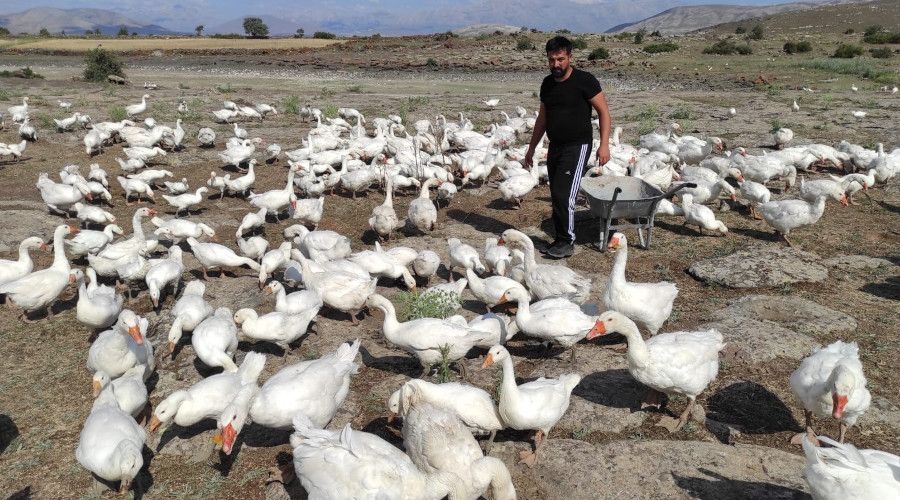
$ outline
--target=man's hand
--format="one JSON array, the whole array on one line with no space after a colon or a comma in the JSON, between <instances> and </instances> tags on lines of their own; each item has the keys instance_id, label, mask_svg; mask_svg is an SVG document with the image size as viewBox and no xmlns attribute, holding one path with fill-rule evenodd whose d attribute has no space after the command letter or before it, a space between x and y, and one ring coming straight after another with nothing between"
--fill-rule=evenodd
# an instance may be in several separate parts
<instances>
[{"instance_id":1,"label":"man's hand","mask_svg":"<svg viewBox=\"0 0 900 500\"><path fill-rule=\"evenodd\" d=\"M530 169L533 165L533 161L534 151L533 149L529 148L525 155L523 162L523 166L526 168Z\"/></svg>"},{"instance_id":2,"label":"man's hand","mask_svg":"<svg viewBox=\"0 0 900 500\"><path fill-rule=\"evenodd\" d=\"M598 149L596 154L598 163L598 165L603 165L610 161L610 157L611 157L608 143L602 143Z\"/></svg>"}]
</instances>

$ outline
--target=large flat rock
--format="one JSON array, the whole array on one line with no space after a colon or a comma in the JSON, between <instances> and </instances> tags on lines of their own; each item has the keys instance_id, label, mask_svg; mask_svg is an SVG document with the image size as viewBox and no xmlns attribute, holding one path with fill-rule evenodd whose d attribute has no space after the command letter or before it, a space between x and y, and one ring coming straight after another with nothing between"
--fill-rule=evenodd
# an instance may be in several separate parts
<instances>
[{"instance_id":1,"label":"large flat rock","mask_svg":"<svg viewBox=\"0 0 900 500\"><path fill-rule=\"evenodd\" d=\"M815 340L807 335L784 328L773 322L763 321L745 317L729 317L713 322L702 325L697 329L706 329L715 328L723 334L726 346L723 352L726 360L739 364L753 364L767 361L780 357L784 357L798 360L808 355L818 344Z\"/></svg>"},{"instance_id":2,"label":"large flat rock","mask_svg":"<svg viewBox=\"0 0 900 500\"><path fill-rule=\"evenodd\" d=\"M732 318L746 318L763 322L770 322L794 331L810 335L825 334L835 332L851 331L857 329L857 322L853 317L811 301L795 296L750 295L739 299L726 308L715 312L712 316L714 320L726 320Z\"/></svg>"},{"instance_id":3,"label":"large flat rock","mask_svg":"<svg viewBox=\"0 0 900 500\"><path fill-rule=\"evenodd\" d=\"M819 263L820 259L817 255L790 247L772 246L757 246L746 250L736 252L730 255L702 260L692 264L688 271L693 276L707 283L732 288L748 288L771 287L800 282L822 282L828 277L828 269Z\"/></svg>"},{"instance_id":4,"label":"large flat rock","mask_svg":"<svg viewBox=\"0 0 900 500\"><path fill-rule=\"evenodd\" d=\"M690 441L620 441L597 446L582 441L563 439L550 439L542 445L537 463L533 469L516 464L518 451L524 450L530 444L521 442L496 443L490 454L504 460L512 475L519 499L563 499L631 498L786 499L808 498L801 473L804 462L803 457L774 449L752 445L729 445Z\"/></svg>"}]
</instances>

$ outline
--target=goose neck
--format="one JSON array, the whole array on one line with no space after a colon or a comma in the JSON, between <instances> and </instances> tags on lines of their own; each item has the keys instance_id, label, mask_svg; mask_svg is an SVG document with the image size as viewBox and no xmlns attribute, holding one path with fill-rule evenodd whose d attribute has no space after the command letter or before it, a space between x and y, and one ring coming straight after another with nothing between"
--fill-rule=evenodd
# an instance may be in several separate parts
<instances>
[{"instance_id":1,"label":"goose neck","mask_svg":"<svg viewBox=\"0 0 900 500\"><path fill-rule=\"evenodd\" d=\"M628 246L623 243L617 250L610 278L619 282L625 282L625 270L627 262ZM686 210L690 204L686 204L685 208Z\"/></svg>"},{"instance_id":2,"label":"goose neck","mask_svg":"<svg viewBox=\"0 0 900 500\"><path fill-rule=\"evenodd\" d=\"M627 357L630 366L643 367L650 363L649 351L637 326L633 321L628 320L622 328L620 332L626 337L628 346Z\"/></svg>"},{"instance_id":3,"label":"goose neck","mask_svg":"<svg viewBox=\"0 0 900 500\"><path fill-rule=\"evenodd\" d=\"M399 331L401 327L401 323L397 320L396 311L392 303L388 299L378 300L376 306L384 313L383 332L387 339L393 342L397 339L396 335Z\"/></svg>"},{"instance_id":4,"label":"goose neck","mask_svg":"<svg viewBox=\"0 0 900 500\"><path fill-rule=\"evenodd\" d=\"M64 250L64 238L68 231L68 226L61 226L54 232L54 254L53 267L57 268L68 269L69 267L69 263Z\"/></svg>"},{"instance_id":5,"label":"goose neck","mask_svg":"<svg viewBox=\"0 0 900 500\"><path fill-rule=\"evenodd\" d=\"M507 355L502 361L502 378L500 399L508 403L513 403L518 400L518 388L515 379L514 366L511 356Z\"/></svg>"}]
</instances>

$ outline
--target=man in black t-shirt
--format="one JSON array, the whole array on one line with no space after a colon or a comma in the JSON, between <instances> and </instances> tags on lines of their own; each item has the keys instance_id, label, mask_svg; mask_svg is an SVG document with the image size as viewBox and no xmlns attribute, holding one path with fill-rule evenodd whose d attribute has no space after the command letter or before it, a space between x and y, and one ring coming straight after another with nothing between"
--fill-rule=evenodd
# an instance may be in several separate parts
<instances>
[{"instance_id":1,"label":"man in black t-shirt","mask_svg":"<svg viewBox=\"0 0 900 500\"><path fill-rule=\"evenodd\" d=\"M534 126L531 142L525 157L525 166L532 168L534 152L546 132L550 143L547 158L555 232L555 241L544 251L548 257L563 258L573 255L575 242L574 223L575 203L586 164L589 160L593 139L593 130L591 122L592 109L597 111L600 124L600 146L597 150L597 158L600 165L610 161L609 138L611 123L607 102L597 79L591 73L574 68L571 64L573 43L561 35L547 41L546 50L551 74L543 80L540 90L540 110Z\"/></svg>"}]
</instances>

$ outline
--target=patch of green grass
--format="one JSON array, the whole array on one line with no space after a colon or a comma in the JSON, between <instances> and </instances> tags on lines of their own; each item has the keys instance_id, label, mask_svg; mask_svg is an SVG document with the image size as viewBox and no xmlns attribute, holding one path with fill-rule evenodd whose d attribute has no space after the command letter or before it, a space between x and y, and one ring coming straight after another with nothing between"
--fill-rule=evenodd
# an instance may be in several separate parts
<instances>
[{"instance_id":1,"label":"patch of green grass","mask_svg":"<svg viewBox=\"0 0 900 500\"><path fill-rule=\"evenodd\" d=\"M322 106L321 110L324 118L334 118L338 117L338 106L331 104L327 104Z\"/></svg>"},{"instance_id":2,"label":"patch of green grass","mask_svg":"<svg viewBox=\"0 0 900 500\"><path fill-rule=\"evenodd\" d=\"M245 485L248 483L264 476L266 476L267 472L266 468L261 468L255 469L249 471L244 474L240 482L240 485Z\"/></svg>"},{"instance_id":3,"label":"patch of green grass","mask_svg":"<svg viewBox=\"0 0 900 500\"><path fill-rule=\"evenodd\" d=\"M451 347L448 343L439 347L439 351L441 355L441 360L438 365L438 369L436 374L437 378L437 382L442 384L449 382L452 378L452 371L450 367L451 363L449 356Z\"/></svg>"},{"instance_id":4,"label":"patch of green grass","mask_svg":"<svg viewBox=\"0 0 900 500\"><path fill-rule=\"evenodd\" d=\"M332 97L336 94L335 90L327 87L323 87L320 91L319 94L320 98L325 99L331 98Z\"/></svg>"},{"instance_id":5,"label":"patch of green grass","mask_svg":"<svg viewBox=\"0 0 900 500\"><path fill-rule=\"evenodd\" d=\"M219 93L224 94L228 94L234 92L234 88L233 88L231 83L229 82L228 82L223 85L222 84L216 85L215 90Z\"/></svg>"},{"instance_id":6,"label":"patch of green grass","mask_svg":"<svg viewBox=\"0 0 900 500\"><path fill-rule=\"evenodd\" d=\"M863 51L862 47L856 45L848 44L840 44L832 56L834 58L839 58L850 59L862 55Z\"/></svg>"},{"instance_id":7,"label":"patch of green grass","mask_svg":"<svg viewBox=\"0 0 900 500\"><path fill-rule=\"evenodd\" d=\"M359 84L357 84L351 86L347 88L347 92L350 93L363 93L363 86Z\"/></svg>"},{"instance_id":8,"label":"patch of green grass","mask_svg":"<svg viewBox=\"0 0 900 500\"><path fill-rule=\"evenodd\" d=\"M638 134L643 135L648 134L654 131L656 127L656 121L653 119L644 119L639 122L638 129Z\"/></svg>"},{"instance_id":9,"label":"patch of green grass","mask_svg":"<svg viewBox=\"0 0 900 500\"><path fill-rule=\"evenodd\" d=\"M123 106L118 105L110 108L109 113L109 119L112 121L119 121L124 120L127 116L127 112Z\"/></svg>"},{"instance_id":10,"label":"patch of green grass","mask_svg":"<svg viewBox=\"0 0 900 500\"><path fill-rule=\"evenodd\" d=\"M40 128L47 129L56 129L56 126L51 117L47 113L39 112L32 115L34 119L38 124Z\"/></svg>"},{"instance_id":11,"label":"patch of green grass","mask_svg":"<svg viewBox=\"0 0 900 500\"><path fill-rule=\"evenodd\" d=\"M10 100L11 97L9 91L8 91L4 89L0 89L0 101L6 101Z\"/></svg>"},{"instance_id":12,"label":"patch of green grass","mask_svg":"<svg viewBox=\"0 0 900 500\"><path fill-rule=\"evenodd\" d=\"M784 127L784 125L780 120L776 119L775 119L770 122L770 132L774 132L779 129Z\"/></svg>"},{"instance_id":13,"label":"patch of green grass","mask_svg":"<svg viewBox=\"0 0 900 500\"><path fill-rule=\"evenodd\" d=\"M849 60L830 58L818 58L797 65L833 73L850 75L876 80L886 77L892 81L898 77L896 72L878 70L870 63L861 59L849 59Z\"/></svg>"},{"instance_id":14,"label":"patch of green grass","mask_svg":"<svg viewBox=\"0 0 900 500\"><path fill-rule=\"evenodd\" d=\"M413 112L422 107L427 105L429 101L428 97L422 96L412 96L414 97L409 97L402 101L400 105L400 111L406 113Z\"/></svg>"},{"instance_id":15,"label":"patch of green grass","mask_svg":"<svg viewBox=\"0 0 900 500\"><path fill-rule=\"evenodd\" d=\"M687 106L683 105L678 105L668 116L669 118L679 120L688 120L694 118L693 114Z\"/></svg>"},{"instance_id":16,"label":"patch of green grass","mask_svg":"<svg viewBox=\"0 0 900 500\"><path fill-rule=\"evenodd\" d=\"M401 291L397 296L397 310L398 320L402 322L422 318L437 318L444 319L454 314L459 307L460 303L457 295L446 291L438 290L429 292L407 291Z\"/></svg>"},{"instance_id":17,"label":"patch of green grass","mask_svg":"<svg viewBox=\"0 0 900 500\"><path fill-rule=\"evenodd\" d=\"M190 89L190 87L185 84L181 82L179 82L178 85L178 89L185 90Z\"/></svg>"},{"instance_id":18,"label":"patch of green grass","mask_svg":"<svg viewBox=\"0 0 900 500\"><path fill-rule=\"evenodd\" d=\"M747 55L752 54L752 49L749 44L740 45L731 40L724 39L717 42L711 46L703 49L703 54L734 55L732 54Z\"/></svg>"},{"instance_id":19,"label":"patch of green grass","mask_svg":"<svg viewBox=\"0 0 900 500\"><path fill-rule=\"evenodd\" d=\"M579 440L583 440L586 436L590 434L589 430L583 427L576 429L571 431L571 439Z\"/></svg>"},{"instance_id":20,"label":"patch of green grass","mask_svg":"<svg viewBox=\"0 0 900 500\"><path fill-rule=\"evenodd\" d=\"M660 53L671 52L675 51L679 49L679 45L671 42L661 42L663 43L649 44L643 47L643 51L651 54Z\"/></svg>"},{"instance_id":21,"label":"patch of green grass","mask_svg":"<svg viewBox=\"0 0 900 500\"><path fill-rule=\"evenodd\" d=\"M640 120L645 120L649 119L656 120L659 116L659 108L655 105L649 104L651 105L646 105L635 115L635 119Z\"/></svg>"},{"instance_id":22,"label":"patch of green grass","mask_svg":"<svg viewBox=\"0 0 900 500\"><path fill-rule=\"evenodd\" d=\"M42 75L34 72L30 67L26 66L26 67L11 71L7 70L0 71L0 77L13 77L27 79L42 79L46 78Z\"/></svg>"},{"instance_id":23,"label":"patch of green grass","mask_svg":"<svg viewBox=\"0 0 900 500\"><path fill-rule=\"evenodd\" d=\"M284 99L282 105L286 114L290 114L299 115L301 106L299 97L295 95L291 95Z\"/></svg>"}]
</instances>

